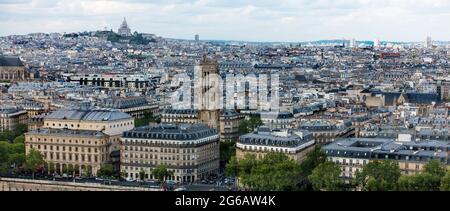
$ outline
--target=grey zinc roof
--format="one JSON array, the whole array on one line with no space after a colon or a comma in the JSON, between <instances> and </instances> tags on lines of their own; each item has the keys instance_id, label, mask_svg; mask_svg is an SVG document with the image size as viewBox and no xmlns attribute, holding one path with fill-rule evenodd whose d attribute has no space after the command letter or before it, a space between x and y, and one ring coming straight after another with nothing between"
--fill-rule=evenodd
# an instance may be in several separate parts
<instances>
[{"instance_id":1,"label":"grey zinc roof","mask_svg":"<svg viewBox=\"0 0 450 211\"><path fill-rule=\"evenodd\" d=\"M123 109L137 107L141 106L148 105L148 103L145 97L138 97L122 98L115 97L111 98L108 98L104 100L103 104L105 107L117 109Z\"/></svg>"},{"instance_id":2,"label":"grey zinc roof","mask_svg":"<svg viewBox=\"0 0 450 211\"><path fill-rule=\"evenodd\" d=\"M428 158L435 158L444 159L443 162L450 162L445 160L448 158L447 152L449 149L449 144L445 142L437 141L409 142L397 142L393 139L369 138L351 138L347 139L339 139L321 148L330 156L357 157L378 158L382 158L389 155L389 159L393 159L397 156L408 156L417 161L427 161ZM406 159L403 157L399 157L399 159Z\"/></svg>"},{"instance_id":3,"label":"grey zinc roof","mask_svg":"<svg viewBox=\"0 0 450 211\"><path fill-rule=\"evenodd\" d=\"M50 136L55 135L62 136L81 137L93 137L102 138L108 136L102 132L98 131L78 130L58 129L53 129L43 128L45 129L40 129L28 132L27 134L34 135L46 135Z\"/></svg>"},{"instance_id":4,"label":"grey zinc roof","mask_svg":"<svg viewBox=\"0 0 450 211\"><path fill-rule=\"evenodd\" d=\"M0 56L0 66L13 67L19 67L23 66L23 64L19 57L12 57Z\"/></svg>"},{"instance_id":5,"label":"grey zinc roof","mask_svg":"<svg viewBox=\"0 0 450 211\"><path fill-rule=\"evenodd\" d=\"M59 110L54 112L45 117L47 118L45 119L64 119L73 120L96 121L112 121L132 118L130 115L122 112L109 110L79 110L73 109L74 110L65 109L61 109Z\"/></svg>"},{"instance_id":6,"label":"grey zinc roof","mask_svg":"<svg viewBox=\"0 0 450 211\"><path fill-rule=\"evenodd\" d=\"M182 124L178 125L172 124L161 124L156 126L147 126L134 129L130 131L124 132L123 136L127 138L134 138L155 139L178 140L178 141L191 140L195 140L212 136L217 135L217 133L215 129L210 128L205 125L201 124Z\"/></svg>"},{"instance_id":7,"label":"grey zinc roof","mask_svg":"<svg viewBox=\"0 0 450 211\"><path fill-rule=\"evenodd\" d=\"M270 130L267 130L267 128L261 127L258 132L251 133L240 136L238 142L240 143L261 146L275 146L292 147L296 147L306 143L312 140L312 136L310 132L304 131L305 135L303 138L293 133L289 132L287 136L277 136L272 134Z\"/></svg>"},{"instance_id":8,"label":"grey zinc roof","mask_svg":"<svg viewBox=\"0 0 450 211\"><path fill-rule=\"evenodd\" d=\"M22 110L15 106L0 106L0 114L10 114L18 112Z\"/></svg>"}]
</instances>

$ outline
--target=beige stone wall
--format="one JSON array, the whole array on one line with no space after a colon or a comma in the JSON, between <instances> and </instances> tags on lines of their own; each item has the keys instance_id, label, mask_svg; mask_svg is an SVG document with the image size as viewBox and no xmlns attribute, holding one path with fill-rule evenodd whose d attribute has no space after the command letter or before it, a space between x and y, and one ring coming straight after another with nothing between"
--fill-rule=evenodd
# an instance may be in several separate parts
<instances>
[{"instance_id":1,"label":"beige stone wall","mask_svg":"<svg viewBox=\"0 0 450 211\"><path fill-rule=\"evenodd\" d=\"M369 107L379 107L384 106L384 102L382 101L384 101L382 97L367 97L367 98L365 102L366 106Z\"/></svg>"},{"instance_id":2,"label":"beige stone wall","mask_svg":"<svg viewBox=\"0 0 450 211\"><path fill-rule=\"evenodd\" d=\"M30 78L30 74L27 72L25 67L0 67L0 80L12 81L13 82L20 81L24 81L29 79Z\"/></svg>"},{"instance_id":3,"label":"beige stone wall","mask_svg":"<svg viewBox=\"0 0 450 211\"><path fill-rule=\"evenodd\" d=\"M28 116L26 112L24 112L24 113L8 117L0 117L0 132L7 130L15 130L16 126L19 124L27 124L28 122Z\"/></svg>"},{"instance_id":4,"label":"beige stone wall","mask_svg":"<svg viewBox=\"0 0 450 211\"><path fill-rule=\"evenodd\" d=\"M223 141L227 141L231 140L232 141L237 141L239 137L239 125L242 120L244 120L244 118L221 118L220 121L220 140Z\"/></svg>"},{"instance_id":5,"label":"beige stone wall","mask_svg":"<svg viewBox=\"0 0 450 211\"><path fill-rule=\"evenodd\" d=\"M85 136L86 137L70 136L65 136L63 135L59 136L43 134L31 134L27 133L25 136L25 145L27 155L32 148L41 152L44 157L44 160L48 163L53 162L56 166L57 172L67 165L79 166L80 175L87 168L91 169L93 175L96 175L97 171L100 169L101 165L109 161L109 138L105 137Z\"/></svg>"},{"instance_id":6,"label":"beige stone wall","mask_svg":"<svg viewBox=\"0 0 450 211\"><path fill-rule=\"evenodd\" d=\"M218 110L202 110L200 111L199 112L199 122L207 125L211 128L215 129L218 131L220 130L219 125L220 111Z\"/></svg>"},{"instance_id":7,"label":"beige stone wall","mask_svg":"<svg viewBox=\"0 0 450 211\"><path fill-rule=\"evenodd\" d=\"M195 176L195 180L198 180L212 173L218 173L219 167L219 142L217 141L197 147L181 148L169 145L165 146L157 146L129 144L123 143L121 153L121 172L127 173L127 177L131 177L135 179L139 179L139 173L143 170L146 174L146 179L156 179L151 174L154 167L163 164L168 165L170 170L174 171L174 178L170 179L181 182L184 176ZM182 172L186 169L193 169L192 173Z\"/></svg>"}]
</instances>

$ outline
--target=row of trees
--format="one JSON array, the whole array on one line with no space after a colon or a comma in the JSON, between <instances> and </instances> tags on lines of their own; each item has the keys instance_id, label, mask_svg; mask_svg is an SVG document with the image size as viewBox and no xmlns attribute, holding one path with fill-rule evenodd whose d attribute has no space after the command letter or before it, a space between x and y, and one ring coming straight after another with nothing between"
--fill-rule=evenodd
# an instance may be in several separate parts
<instances>
[{"instance_id":1,"label":"row of trees","mask_svg":"<svg viewBox=\"0 0 450 211\"><path fill-rule=\"evenodd\" d=\"M16 127L16 129L12 131L8 130L4 131L0 133L0 143L1 141L6 142L10 142L15 140L15 139L19 137L23 137L24 133L28 132L27 131L27 127L29 127L25 124L18 124ZM24 142L23 140L22 144Z\"/></svg>"},{"instance_id":2,"label":"row of trees","mask_svg":"<svg viewBox=\"0 0 450 211\"><path fill-rule=\"evenodd\" d=\"M345 184L342 178L340 177L341 171L340 167L333 163L327 162L320 165L315 169L310 177L312 183L315 190L339 191L346 190L379 191L450 191L450 171L448 171L445 165L436 160L432 160L424 166L423 171L415 175L402 175L398 163L394 161L377 161L371 162L364 166L362 170L356 174L356 178L348 184Z\"/></svg>"},{"instance_id":3,"label":"row of trees","mask_svg":"<svg viewBox=\"0 0 450 211\"><path fill-rule=\"evenodd\" d=\"M0 133L0 174L10 173L11 167L14 171L18 171L23 165L25 161L25 139L24 134L27 130L27 125L23 124L18 124L14 131L10 131L8 130Z\"/></svg>"},{"instance_id":4,"label":"row of trees","mask_svg":"<svg viewBox=\"0 0 450 211\"><path fill-rule=\"evenodd\" d=\"M446 166L438 161L433 160L426 164L422 172L416 175L402 175L398 163L393 161L377 161L371 162L364 166L362 170L356 173L356 177L351 182L346 182L341 176L342 171L340 166L327 160L326 155L320 150L320 146L315 148L300 165L286 155L279 153L269 153L263 159L258 159L253 155L246 155L244 159L237 161L236 157L232 157L225 168L225 175L238 177L241 184L246 189L258 191L276 191L299 190L332 191L363 190L361 191L436 191L441 190L446 191L450 191L450 171L447 170Z\"/></svg>"},{"instance_id":5,"label":"row of trees","mask_svg":"<svg viewBox=\"0 0 450 211\"><path fill-rule=\"evenodd\" d=\"M174 172L169 170L168 167L169 166L162 164L164 165L159 165L154 169L152 170L151 175L158 180L163 183L169 178L173 176L174 176ZM146 178L148 174L143 170L142 169L139 173L139 179L143 182ZM125 177L123 174L122 177Z\"/></svg>"},{"instance_id":6,"label":"row of trees","mask_svg":"<svg viewBox=\"0 0 450 211\"><path fill-rule=\"evenodd\" d=\"M295 161L291 159L286 155L281 153L269 153L261 159L257 159L255 155L247 154L243 159L238 161L235 156L231 158L225 169L225 174L228 176L238 177L241 184L247 189L259 191L278 191L301 190L306 190L310 189L309 184L309 176L317 166L326 161L326 156L317 146L300 165Z\"/></svg>"}]
</instances>

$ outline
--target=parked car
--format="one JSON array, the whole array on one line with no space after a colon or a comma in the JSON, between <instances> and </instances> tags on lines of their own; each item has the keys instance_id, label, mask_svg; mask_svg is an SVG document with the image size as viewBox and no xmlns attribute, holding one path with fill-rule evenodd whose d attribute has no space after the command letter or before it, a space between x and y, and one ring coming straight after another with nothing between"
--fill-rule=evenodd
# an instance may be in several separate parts
<instances>
[{"instance_id":1,"label":"parked car","mask_svg":"<svg viewBox=\"0 0 450 211\"><path fill-rule=\"evenodd\" d=\"M134 179L130 177L126 178L126 181L129 182L136 182L136 179Z\"/></svg>"},{"instance_id":2,"label":"parked car","mask_svg":"<svg viewBox=\"0 0 450 211\"><path fill-rule=\"evenodd\" d=\"M188 190L184 187L179 187L181 188L177 188L173 191L186 191Z\"/></svg>"}]
</instances>

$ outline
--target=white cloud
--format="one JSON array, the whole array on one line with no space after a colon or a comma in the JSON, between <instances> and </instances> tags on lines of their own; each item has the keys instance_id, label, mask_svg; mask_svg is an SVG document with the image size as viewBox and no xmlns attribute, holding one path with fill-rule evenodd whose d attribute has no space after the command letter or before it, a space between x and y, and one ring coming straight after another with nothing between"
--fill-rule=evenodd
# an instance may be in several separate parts
<instances>
[{"instance_id":1,"label":"white cloud","mask_svg":"<svg viewBox=\"0 0 450 211\"><path fill-rule=\"evenodd\" d=\"M447 27L450 22L450 0L256 0L112 0L0 0L0 35L19 34L34 32L63 32L80 31L101 29L106 26L115 29L119 26L122 18L126 17L133 30L152 33L168 37L189 38L198 33L205 39L225 39L275 41L297 41L342 38L372 39L376 38L394 40L422 40L429 34L435 39L450 40L450 31Z\"/></svg>"}]
</instances>

